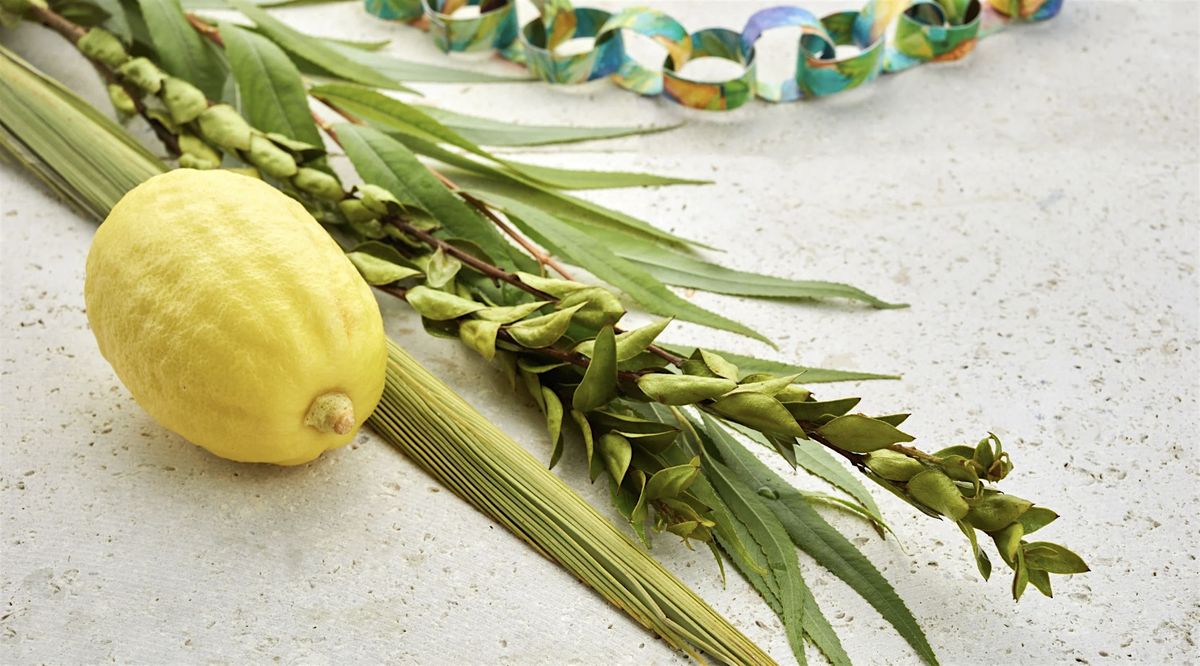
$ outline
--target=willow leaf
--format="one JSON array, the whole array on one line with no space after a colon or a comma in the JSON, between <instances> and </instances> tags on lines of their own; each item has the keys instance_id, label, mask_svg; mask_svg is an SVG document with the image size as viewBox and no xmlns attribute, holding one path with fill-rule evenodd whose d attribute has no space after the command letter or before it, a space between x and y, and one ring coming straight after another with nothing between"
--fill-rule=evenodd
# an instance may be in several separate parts
<instances>
[{"instance_id":1,"label":"willow leaf","mask_svg":"<svg viewBox=\"0 0 1200 666\"><path fill-rule=\"evenodd\" d=\"M771 581L779 604L781 617L789 643L799 664L805 664L803 621L807 588L801 576L799 562L794 547L782 525L758 494L743 485L720 463L709 458L703 463L708 478L738 523L742 525L762 550L770 573L763 578Z\"/></svg>"},{"instance_id":2,"label":"willow leaf","mask_svg":"<svg viewBox=\"0 0 1200 666\"><path fill-rule=\"evenodd\" d=\"M591 233L595 229L612 230L618 238L630 239L634 242L654 241L680 247L689 246L705 247L699 243L657 228L647 222L616 210L610 209L538 184L522 182L502 173L484 178L467 178L459 183L467 188L520 201ZM592 233L595 238L599 234Z\"/></svg>"},{"instance_id":3,"label":"willow leaf","mask_svg":"<svg viewBox=\"0 0 1200 666\"><path fill-rule=\"evenodd\" d=\"M592 171L539 166L501 159L442 123L419 108L369 88L346 83L332 83L312 87L310 93L366 120L388 132L397 133L429 143L443 143L451 145L488 160L500 168L487 167L466 159L457 159L440 151L430 156L488 176L503 178L509 176L524 184L539 188L546 186L557 189L589 189L705 183L710 181L693 180L645 173Z\"/></svg>"},{"instance_id":4,"label":"willow leaf","mask_svg":"<svg viewBox=\"0 0 1200 666\"><path fill-rule=\"evenodd\" d=\"M848 540L828 523L813 509L805 498L729 435L722 427L706 414L702 414L705 431L727 465L751 487L772 489L776 499L764 500L797 546L849 585L882 615L928 664L937 664L936 656L911 612L874 565Z\"/></svg>"},{"instance_id":5,"label":"willow leaf","mask_svg":"<svg viewBox=\"0 0 1200 666\"><path fill-rule=\"evenodd\" d=\"M553 252L584 268L597 277L627 294L650 312L737 333L769 343L768 339L744 325L702 308L678 296L640 269L621 259L570 226L539 210L512 199L490 195L489 200L514 216L513 220Z\"/></svg>"},{"instance_id":6,"label":"willow leaf","mask_svg":"<svg viewBox=\"0 0 1200 666\"><path fill-rule=\"evenodd\" d=\"M243 113L252 126L265 132L275 132L296 140L317 146L322 145L322 138L312 118L300 73L282 50L267 38L224 22L219 28L241 97Z\"/></svg>"},{"instance_id":7,"label":"willow leaf","mask_svg":"<svg viewBox=\"0 0 1200 666\"><path fill-rule=\"evenodd\" d=\"M450 144L489 159L496 159L489 153L461 136L418 108L369 88L353 84L339 83L329 83L312 87L309 92L323 101L327 101L365 120L370 121L386 131L393 130L415 135L425 140Z\"/></svg>"},{"instance_id":8,"label":"willow leaf","mask_svg":"<svg viewBox=\"0 0 1200 666\"><path fill-rule=\"evenodd\" d=\"M557 191L547 189L531 182L504 178L503 174L488 173L485 181L472 185L474 189L521 200L569 223L608 247L614 253L634 263L663 283L717 293L755 297L806 300L832 298L860 301L877 308L899 308L907 305L887 302L853 286L833 282L792 280L726 268L698 257L686 250L686 246L707 247L702 244L658 229L639 219Z\"/></svg>"},{"instance_id":9,"label":"willow leaf","mask_svg":"<svg viewBox=\"0 0 1200 666\"><path fill-rule=\"evenodd\" d=\"M818 443L809 439L800 439L793 442L792 450L796 465L844 491L856 500L869 515L870 519L881 533L886 523L873 497L860 480ZM772 443L759 432L730 421L730 426L747 437L769 448L774 448Z\"/></svg>"},{"instance_id":10,"label":"willow leaf","mask_svg":"<svg viewBox=\"0 0 1200 666\"><path fill-rule=\"evenodd\" d=\"M120 0L93 0L94 4L108 14L108 18L100 26L119 36L127 46L135 41L135 34L125 6Z\"/></svg>"},{"instance_id":11,"label":"willow leaf","mask_svg":"<svg viewBox=\"0 0 1200 666\"><path fill-rule=\"evenodd\" d=\"M703 475L688 490L706 506L710 507L710 514L716 525L713 530L722 550L726 553L739 571L763 598L777 615L783 616L778 596L767 583L764 577L769 574L762 550L751 537L742 523L735 519L731 511ZM840 640L809 590L805 587L803 627L806 635L834 666L851 666L851 662L842 645ZM701 434L690 420L677 410L669 413L668 408L651 404L648 409L661 421L678 423L693 450L702 450L704 445ZM679 465L690 455L683 447L676 447L664 453L662 457L665 465Z\"/></svg>"},{"instance_id":12,"label":"willow leaf","mask_svg":"<svg viewBox=\"0 0 1200 666\"><path fill-rule=\"evenodd\" d=\"M188 22L178 0L137 0L158 57L157 64L170 74L188 81L204 92L209 99L221 99L227 77L225 67L219 54Z\"/></svg>"},{"instance_id":13,"label":"willow leaf","mask_svg":"<svg viewBox=\"0 0 1200 666\"><path fill-rule=\"evenodd\" d=\"M509 246L496 229L475 210L448 189L403 144L372 128L343 123L338 125L336 129L344 149L362 178L369 183L385 188L400 200L414 203L434 216L453 236L470 239L502 266L509 268L513 267Z\"/></svg>"},{"instance_id":14,"label":"willow leaf","mask_svg":"<svg viewBox=\"0 0 1200 666\"><path fill-rule=\"evenodd\" d=\"M705 260L694 255L658 245L639 242L635 239L616 239L620 245L614 245L614 251L628 259L644 266L661 281L673 285L732 295L787 299L846 299L862 302L876 308L887 309L907 307L907 305L885 301L853 286L835 282L789 279L730 269Z\"/></svg>"},{"instance_id":15,"label":"willow leaf","mask_svg":"<svg viewBox=\"0 0 1200 666\"><path fill-rule=\"evenodd\" d=\"M397 83L510 83L530 80L529 73L520 71L511 76L488 74L482 72L404 60L385 53L363 49L360 44L347 44L342 40L322 39L330 49L365 68L369 68Z\"/></svg>"},{"instance_id":16,"label":"willow leaf","mask_svg":"<svg viewBox=\"0 0 1200 666\"><path fill-rule=\"evenodd\" d=\"M716 264L659 248L648 247L642 252L622 252L626 257L642 265L659 279L671 285L731 295L788 299L843 299L859 301L880 309L905 308L907 304L884 301L858 288L846 284L822 281L785 279L726 268Z\"/></svg>"},{"instance_id":17,"label":"willow leaf","mask_svg":"<svg viewBox=\"0 0 1200 666\"><path fill-rule=\"evenodd\" d=\"M661 132L679 128L681 124L645 127L587 127L523 125L458 113L434 107L423 107L428 114L435 117L467 138L481 145L498 146L528 146L557 144L606 139ZM401 80L418 81L414 77Z\"/></svg>"},{"instance_id":18,"label":"willow leaf","mask_svg":"<svg viewBox=\"0 0 1200 666\"><path fill-rule=\"evenodd\" d=\"M303 34L288 26L248 0L227 0L228 4L254 22L260 31L285 50L310 61L331 73L346 80L376 86L394 86L395 84L390 78L349 58L326 42Z\"/></svg>"},{"instance_id":19,"label":"willow leaf","mask_svg":"<svg viewBox=\"0 0 1200 666\"><path fill-rule=\"evenodd\" d=\"M804 384L870 380L890 380L899 379L900 375L890 375L808 367L757 358L719 350L720 355L738 366L744 374L756 373L793 374L800 373L797 383ZM695 351L696 347L677 345L659 344L663 347L681 356L690 357Z\"/></svg>"},{"instance_id":20,"label":"willow leaf","mask_svg":"<svg viewBox=\"0 0 1200 666\"><path fill-rule=\"evenodd\" d=\"M528 177L555 188L570 190L623 188L630 187L700 184L707 184L713 182L708 180L682 178L639 172L580 170L551 167L507 160L503 161L506 166Z\"/></svg>"}]
</instances>

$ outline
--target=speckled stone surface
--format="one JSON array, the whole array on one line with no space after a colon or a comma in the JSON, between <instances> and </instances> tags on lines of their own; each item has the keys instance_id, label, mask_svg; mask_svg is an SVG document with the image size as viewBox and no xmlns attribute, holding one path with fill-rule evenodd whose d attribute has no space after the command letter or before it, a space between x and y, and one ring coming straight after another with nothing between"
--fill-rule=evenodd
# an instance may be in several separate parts
<instances>
[{"instance_id":1,"label":"speckled stone surface","mask_svg":"<svg viewBox=\"0 0 1200 666\"><path fill-rule=\"evenodd\" d=\"M904 381L822 388L822 394L861 393L868 411L913 411L909 429L927 449L976 439L991 429L1011 448L1018 468L1006 486L1064 514L1045 534L1087 556L1093 573L1055 581L1056 600L1031 594L1014 606L1003 578L983 584L955 527L919 517L889 496L879 500L904 544L880 540L861 525L838 521L899 589L946 663L1181 663L1198 661L1197 481L1200 179L1197 4L1180 2L1072 2L1057 20L990 38L965 62L919 69L819 103L773 106L757 103L730 115L708 115L632 95L603 83L569 91L539 85L420 85L433 104L531 122L618 124L688 121L686 128L666 134L535 151L537 162L578 167L642 169L716 179L715 186L587 194L675 231L733 250L722 258L730 265L794 277L844 280L914 307L882 313L844 305L805 306L693 294L688 297L750 323L780 343L777 357L814 365L904 373ZM0 360L0 662L560 663L672 663L682 658L371 436L298 470L245 466L217 460L157 426L134 404L94 347L81 302L83 263L92 228L12 165L0 165L3 343ZM549 454L536 410L472 353L424 335L410 311L384 301L391 334L538 457ZM659 538L654 553L778 659L791 659L772 612L735 575L724 590L709 558ZM810 565L806 576L856 662L905 663L916 659L880 617L832 576ZM354 3L281 11L297 27L350 38L392 38L406 57L445 63L424 35L366 17ZM0 32L0 40L100 100L94 76L50 35L25 27ZM692 28L740 24L758 4L660 2ZM735 337L679 325L673 339L765 355L770 349ZM578 450L557 471L609 515L605 488L588 486Z\"/></svg>"}]
</instances>

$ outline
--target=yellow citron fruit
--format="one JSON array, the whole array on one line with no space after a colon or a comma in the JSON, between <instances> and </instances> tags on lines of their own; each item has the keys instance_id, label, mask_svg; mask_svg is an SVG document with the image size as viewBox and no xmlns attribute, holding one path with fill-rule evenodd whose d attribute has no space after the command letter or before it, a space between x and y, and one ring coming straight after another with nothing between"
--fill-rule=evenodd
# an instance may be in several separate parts
<instances>
[{"instance_id":1,"label":"yellow citron fruit","mask_svg":"<svg viewBox=\"0 0 1200 666\"><path fill-rule=\"evenodd\" d=\"M292 465L311 461L325 451L346 444L378 404L385 380L386 348L381 316L370 289L337 245L301 204L257 179L228 172L179 169L152 178L130 191L118 202L96 234L87 259L85 294L88 319L103 354L134 398L158 423L217 455L231 460Z\"/></svg>"}]
</instances>

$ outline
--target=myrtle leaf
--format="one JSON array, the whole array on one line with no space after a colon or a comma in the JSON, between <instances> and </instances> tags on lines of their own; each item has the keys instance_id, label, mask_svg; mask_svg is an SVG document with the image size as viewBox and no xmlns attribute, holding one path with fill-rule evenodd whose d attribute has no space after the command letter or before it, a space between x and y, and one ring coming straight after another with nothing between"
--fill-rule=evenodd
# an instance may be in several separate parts
<instances>
[{"instance_id":1,"label":"myrtle leaf","mask_svg":"<svg viewBox=\"0 0 1200 666\"><path fill-rule=\"evenodd\" d=\"M799 374L788 375L755 381L743 380L734 391L736 393L749 392L758 393L778 398L777 395L782 391L792 385L799 376Z\"/></svg>"},{"instance_id":2,"label":"myrtle leaf","mask_svg":"<svg viewBox=\"0 0 1200 666\"><path fill-rule=\"evenodd\" d=\"M669 373L650 373L641 376L638 380L638 388L654 401L667 405L686 405L720 397L737 387L736 382L727 379L692 376Z\"/></svg>"},{"instance_id":3,"label":"myrtle leaf","mask_svg":"<svg viewBox=\"0 0 1200 666\"><path fill-rule=\"evenodd\" d=\"M1025 545L1023 549L1025 562L1031 567L1044 570L1050 573L1063 574L1071 574L1084 573L1091 571L1084 561L1076 554L1063 546L1048 542L1034 542Z\"/></svg>"},{"instance_id":4,"label":"myrtle leaf","mask_svg":"<svg viewBox=\"0 0 1200 666\"><path fill-rule=\"evenodd\" d=\"M385 285L416 276L421 275L420 271L404 266L362 251L354 251L346 254L347 258L352 262L367 283L371 285Z\"/></svg>"},{"instance_id":5,"label":"myrtle leaf","mask_svg":"<svg viewBox=\"0 0 1200 666\"><path fill-rule=\"evenodd\" d=\"M536 301L513 306L497 306L484 308L474 313L474 317L503 324L515 322L535 312L549 303L548 301Z\"/></svg>"},{"instance_id":6,"label":"myrtle leaf","mask_svg":"<svg viewBox=\"0 0 1200 666\"><path fill-rule=\"evenodd\" d=\"M496 340L501 324L497 322L478 319L465 319L460 323L459 330L460 339L468 346L476 351L487 360L492 360L496 353Z\"/></svg>"},{"instance_id":7,"label":"myrtle leaf","mask_svg":"<svg viewBox=\"0 0 1200 666\"><path fill-rule=\"evenodd\" d=\"M727 360L719 354L710 350L698 349L694 357L698 357L716 376L736 381L739 379L739 371L737 366Z\"/></svg>"},{"instance_id":8,"label":"myrtle leaf","mask_svg":"<svg viewBox=\"0 0 1200 666\"><path fill-rule=\"evenodd\" d=\"M478 303L452 294L422 286L418 286L409 290L406 295L406 299L411 306L424 317L436 321L445 321L458 318L477 311L485 307Z\"/></svg>"},{"instance_id":9,"label":"myrtle leaf","mask_svg":"<svg viewBox=\"0 0 1200 666\"><path fill-rule=\"evenodd\" d=\"M824 416L830 416L837 417L845 414L855 407L862 398L852 397L828 401L814 401L784 402L785 406L797 421L808 422L820 422Z\"/></svg>"},{"instance_id":10,"label":"myrtle leaf","mask_svg":"<svg viewBox=\"0 0 1200 666\"><path fill-rule=\"evenodd\" d=\"M562 434L563 406L557 395L549 388L543 386L542 390L544 402L546 406L545 412L548 432L553 448L549 464L550 469L558 463L563 451L563 439Z\"/></svg>"},{"instance_id":11,"label":"myrtle leaf","mask_svg":"<svg viewBox=\"0 0 1200 666\"><path fill-rule=\"evenodd\" d=\"M938 513L957 521L965 517L969 510L969 505L962 496L958 488L948 476L937 470L929 469L914 475L908 482L906 488L908 495Z\"/></svg>"},{"instance_id":12,"label":"myrtle leaf","mask_svg":"<svg viewBox=\"0 0 1200 666\"><path fill-rule=\"evenodd\" d=\"M576 311L581 308L582 304L564 310L560 310L547 315L519 321L509 326L506 330L521 345L528 348L541 348L550 346L562 337L566 332Z\"/></svg>"},{"instance_id":13,"label":"myrtle leaf","mask_svg":"<svg viewBox=\"0 0 1200 666\"><path fill-rule=\"evenodd\" d=\"M985 552L979 547L975 528L963 521L957 521L957 524L962 532L966 535L971 546L973 555L982 578L986 581L990 578L992 567L991 563Z\"/></svg>"},{"instance_id":14,"label":"myrtle leaf","mask_svg":"<svg viewBox=\"0 0 1200 666\"><path fill-rule=\"evenodd\" d=\"M1045 596L1052 598L1053 594L1049 572L1041 569L1033 568L1029 568L1027 572L1029 582Z\"/></svg>"},{"instance_id":15,"label":"myrtle leaf","mask_svg":"<svg viewBox=\"0 0 1200 666\"><path fill-rule=\"evenodd\" d=\"M587 285L572 281L545 277L525 272L518 272L517 276L527 285L557 298L562 298L582 289L586 289Z\"/></svg>"},{"instance_id":16,"label":"myrtle leaf","mask_svg":"<svg viewBox=\"0 0 1200 666\"><path fill-rule=\"evenodd\" d=\"M687 490L700 474L700 461L697 456L687 464L664 468L654 473L647 482L645 492L649 500L658 500L677 497Z\"/></svg>"},{"instance_id":17,"label":"myrtle leaf","mask_svg":"<svg viewBox=\"0 0 1200 666\"><path fill-rule=\"evenodd\" d=\"M1035 506L1031 508L1024 513L1017 519L1024 529L1024 534L1028 535L1046 526L1058 518L1058 514L1048 508Z\"/></svg>"},{"instance_id":18,"label":"myrtle leaf","mask_svg":"<svg viewBox=\"0 0 1200 666\"><path fill-rule=\"evenodd\" d=\"M763 432L781 434L802 437L806 436L804 431L783 405L771 396L755 393L736 393L717 400L712 406L712 410L718 414Z\"/></svg>"},{"instance_id":19,"label":"myrtle leaf","mask_svg":"<svg viewBox=\"0 0 1200 666\"><path fill-rule=\"evenodd\" d=\"M618 432L627 438L631 444L635 449L644 450L652 454L661 454L674 443L679 431L673 430L657 433L634 433L619 431Z\"/></svg>"},{"instance_id":20,"label":"myrtle leaf","mask_svg":"<svg viewBox=\"0 0 1200 666\"><path fill-rule=\"evenodd\" d=\"M589 475L590 481L594 482L599 475L603 468L600 461L600 457L596 453L596 444L594 440L592 428L586 416L582 413L572 409L571 416L578 427L585 444L585 450L589 466Z\"/></svg>"},{"instance_id":21,"label":"myrtle leaf","mask_svg":"<svg viewBox=\"0 0 1200 666\"><path fill-rule=\"evenodd\" d=\"M604 463L606 468L613 479L619 486L623 479L631 461L632 451L629 442L621 435L610 432L601 436L597 443L600 456Z\"/></svg>"},{"instance_id":22,"label":"myrtle leaf","mask_svg":"<svg viewBox=\"0 0 1200 666\"><path fill-rule=\"evenodd\" d=\"M858 453L866 453L898 443L913 441L913 437L897 429L888 423L859 414L838 417L820 427L817 431L833 445L843 450Z\"/></svg>"},{"instance_id":23,"label":"myrtle leaf","mask_svg":"<svg viewBox=\"0 0 1200 666\"><path fill-rule=\"evenodd\" d=\"M447 255L440 246L430 257L427 267L427 283L434 288L442 288L451 283L462 266L461 262L457 259Z\"/></svg>"},{"instance_id":24,"label":"myrtle leaf","mask_svg":"<svg viewBox=\"0 0 1200 666\"><path fill-rule=\"evenodd\" d=\"M645 525L648 515L648 508L646 488L648 484L646 476L641 470L634 470L632 476L637 500L629 516L629 521L642 543L649 549L650 541Z\"/></svg>"},{"instance_id":25,"label":"myrtle leaf","mask_svg":"<svg viewBox=\"0 0 1200 666\"><path fill-rule=\"evenodd\" d=\"M611 401L617 394L616 344L612 326L605 326L600 332L595 340L592 357L581 382L574 392L573 401L573 409L582 412L588 412L599 408Z\"/></svg>"}]
</instances>

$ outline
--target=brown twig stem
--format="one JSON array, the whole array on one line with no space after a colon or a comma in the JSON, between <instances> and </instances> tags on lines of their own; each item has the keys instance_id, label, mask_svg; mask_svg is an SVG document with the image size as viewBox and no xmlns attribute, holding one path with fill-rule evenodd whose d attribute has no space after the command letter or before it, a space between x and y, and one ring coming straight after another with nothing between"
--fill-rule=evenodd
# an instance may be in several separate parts
<instances>
[{"instance_id":1,"label":"brown twig stem","mask_svg":"<svg viewBox=\"0 0 1200 666\"><path fill-rule=\"evenodd\" d=\"M544 347L542 348L529 348L530 352L577 366L586 369L590 364L590 359L579 353L552 347ZM407 289L403 287L386 285L376 285L376 289L401 299L406 299ZM641 373L629 371L617 371L618 380L636 383ZM519 346L519 342L507 331L502 328L497 332L497 339Z\"/></svg>"},{"instance_id":2,"label":"brown twig stem","mask_svg":"<svg viewBox=\"0 0 1200 666\"><path fill-rule=\"evenodd\" d=\"M542 266L552 269L565 279L574 280L571 274L553 256L539 248L523 235L519 233L493 211L486 203L467 192L446 176L435 170L429 170L447 187L458 194L461 198L486 217L525 250Z\"/></svg>"}]
</instances>

